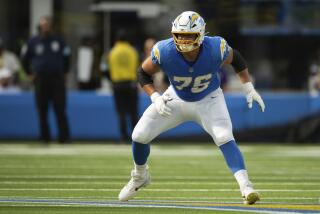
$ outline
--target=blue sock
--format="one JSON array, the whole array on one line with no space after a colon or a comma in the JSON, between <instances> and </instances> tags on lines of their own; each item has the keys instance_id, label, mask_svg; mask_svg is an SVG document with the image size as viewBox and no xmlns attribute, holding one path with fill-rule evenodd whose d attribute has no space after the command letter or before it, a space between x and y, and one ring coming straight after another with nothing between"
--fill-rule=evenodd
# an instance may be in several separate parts
<instances>
[{"instance_id":1,"label":"blue sock","mask_svg":"<svg viewBox=\"0 0 320 214\"><path fill-rule=\"evenodd\" d=\"M227 143L222 145L219 147L223 154L229 168L232 172L233 174L239 170L245 169L245 166L243 158L241 153L235 141L233 140Z\"/></svg>"},{"instance_id":2,"label":"blue sock","mask_svg":"<svg viewBox=\"0 0 320 214\"><path fill-rule=\"evenodd\" d=\"M143 144L132 141L132 149L134 161L137 165L144 165L147 161L147 159L150 153L150 145L148 144Z\"/></svg>"}]
</instances>

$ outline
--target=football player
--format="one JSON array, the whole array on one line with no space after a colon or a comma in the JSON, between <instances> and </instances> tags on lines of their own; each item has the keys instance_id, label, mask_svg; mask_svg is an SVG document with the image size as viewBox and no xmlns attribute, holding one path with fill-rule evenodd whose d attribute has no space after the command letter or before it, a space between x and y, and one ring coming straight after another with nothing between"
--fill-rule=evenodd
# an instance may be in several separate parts
<instances>
[{"instance_id":1,"label":"football player","mask_svg":"<svg viewBox=\"0 0 320 214\"><path fill-rule=\"evenodd\" d=\"M144 61L138 75L140 83L146 93L150 96L152 103L146 110L134 129L132 136L132 147L135 166L131 173L131 179L119 194L119 201L126 201L132 199L140 188L148 185L151 181L148 169L147 161L150 151L150 142L161 133L186 121L193 121L197 123L207 132L211 135L215 143L221 150L228 165L240 187L240 191L246 204L253 204L259 200L259 194L254 189L249 179L242 155L233 137L231 120L225 102L224 96L220 87L220 82L218 73L222 64L231 64L237 73L245 91L249 108L252 108L253 101L257 101L263 113L265 107L264 102L251 83L246 62L237 49L232 49L223 38L217 36L211 37L205 35L205 21L197 12L187 11L179 15L172 24L172 38L160 41L155 44L151 52L151 56ZM161 95L154 89L152 76L160 70L164 70L170 81L170 87Z\"/></svg>"}]
</instances>

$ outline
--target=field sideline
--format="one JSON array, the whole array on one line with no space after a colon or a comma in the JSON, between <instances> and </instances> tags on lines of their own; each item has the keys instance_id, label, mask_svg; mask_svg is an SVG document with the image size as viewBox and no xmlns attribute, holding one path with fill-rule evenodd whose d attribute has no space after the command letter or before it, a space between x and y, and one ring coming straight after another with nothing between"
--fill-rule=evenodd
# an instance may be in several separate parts
<instances>
[{"instance_id":1,"label":"field sideline","mask_svg":"<svg viewBox=\"0 0 320 214\"><path fill-rule=\"evenodd\" d=\"M13 214L30 213L74 213L78 214L87 213L173 213L237 213L241 212L252 213L320 213L320 145L306 145L254 144L239 145L244 155L251 178L261 195L262 199L257 205L251 206L242 205L242 200L236 183L224 162L222 155L216 146L212 144L187 144L180 143L166 144L156 143L152 146L149 166L152 178L152 184L141 191L133 201L122 203L117 201L117 195L122 187L129 179L132 166L131 149L130 145L101 144L82 144L44 146L34 143L26 144L0 143L0 213Z\"/></svg>"}]
</instances>

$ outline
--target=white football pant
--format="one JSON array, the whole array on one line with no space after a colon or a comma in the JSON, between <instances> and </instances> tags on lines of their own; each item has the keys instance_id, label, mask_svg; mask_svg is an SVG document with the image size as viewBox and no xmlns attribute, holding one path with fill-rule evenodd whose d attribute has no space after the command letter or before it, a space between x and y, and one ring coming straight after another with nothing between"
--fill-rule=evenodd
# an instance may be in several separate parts
<instances>
[{"instance_id":1,"label":"white football pant","mask_svg":"<svg viewBox=\"0 0 320 214\"><path fill-rule=\"evenodd\" d=\"M211 135L217 146L222 145L234 139L232 131L232 125L222 90L219 88L209 94L200 101L192 102L187 102L179 98L175 92L171 85L164 93L162 96L168 96L173 99L167 102L168 107L170 107L172 111L172 116L161 116L157 111L153 103L146 110L135 127L132 135L132 139L134 142L146 144L152 141L156 137L162 133L186 121L193 121L199 124L205 131Z\"/></svg>"}]
</instances>

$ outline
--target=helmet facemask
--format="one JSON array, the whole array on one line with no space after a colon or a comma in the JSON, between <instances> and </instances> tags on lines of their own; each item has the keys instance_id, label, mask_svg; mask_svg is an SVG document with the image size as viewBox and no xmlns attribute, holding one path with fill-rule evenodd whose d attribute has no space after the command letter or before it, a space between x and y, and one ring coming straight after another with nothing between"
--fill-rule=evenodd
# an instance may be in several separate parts
<instances>
[{"instance_id":1,"label":"helmet facemask","mask_svg":"<svg viewBox=\"0 0 320 214\"><path fill-rule=\"evenodd\" d=\"M172 32L172 33L177 50L181 52L189 52L196 49L200 47L199 41L200 39L200 33L196 33L182 32ZM182 35L180 34L194 35L195 37L195 39L181 39L180 40L179 35Z\"/></svg>"}]
</instances>

